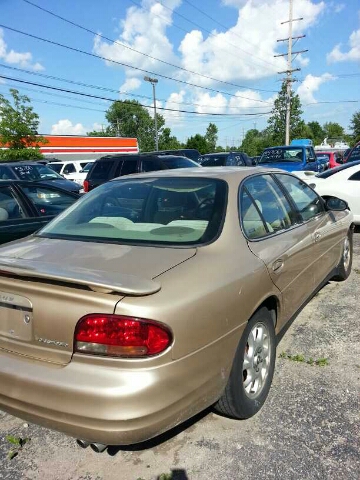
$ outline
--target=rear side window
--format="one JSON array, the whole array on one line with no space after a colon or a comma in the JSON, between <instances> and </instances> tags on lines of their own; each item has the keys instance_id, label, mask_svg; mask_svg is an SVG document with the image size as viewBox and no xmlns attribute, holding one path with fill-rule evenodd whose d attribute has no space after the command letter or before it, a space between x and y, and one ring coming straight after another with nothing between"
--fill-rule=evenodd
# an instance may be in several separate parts
<instances>
[{"instance_id":1,"label":"rear side window","mask_svg":"<svg viewBox=\"0 0 360 480\"><path fill-rule=\"evenodd\" d=\"M360 160L360 144L356 146L355 146L347 160L347 162L351 162L353 161Z\"/></svg>"},{"instance_id":2,"label":"rear side window","mask_svg":"<svg viewBox=\"0 0 360 480\"><path fill-rule=\"evenodd\" d=\"M95 162L95 164L92 170L90 175L91 179L98 180L108 180L110 177L110 173L113 165L113 161L109 160L110 161L103 161Z\"/></svg>"},{"instance_id":3,"label":"rear side window","mask_svg":"<svg viewBox=\"0 0 360 480\"><path fill-rule=\"evenodd\" d=\"M285 174L276 174L277 177L286 189L293 201L303 220L306 221L324 212L323 202L320 198L309 186L299 179Z\"/></svg>"},{"instance_id":4,"label":"rear side window","mask_svg":"<svg viewBox=\"0 0 360 480\"><path fill-rule=\"evenodd\" d=\"M5 166L1 166L0 164L0 181L1 179L5 180L10 179L14 179L16 178L12 171L7 167Z\"/></svg>"},{"instance_id":5,"label":"rear side window","mask_svg":"<svg viewBox=\"0 0 360 480\"><path fill-rule=\"evenodd\" d=\"M237 154L229 156L228 160L226 164L228 166L245 166L245 163L242 158L241 155L235 155Z\"/></svg>"},{"instance_id":6,"label":"rear side window","mask_svg":"<svg viewBox=\"0 0 360 480\"><path fill-rule=\"evenodd\" d=\"M142 165L141 170L144 172L160 170L162 169L160 162L156 160L147 159L142 161Z\"/></svg>"},{"instance_id":7,"label":"rear side window","mask_svg":"<svg viewBox=\"0 0 360 480\"><path fill-rule=\"evenodd\" d=\"M56 164L48 163L48 165L46 165L56 172L60 174L61 170L63 166L63 164Z\"/></svg>"},{"instance_id":8,"label":"rear side window","mask_svg":"<svg viewBox=\"0 0 360 480\"><path fill-rule=\"evenodd\" d=\"M65 165L63 172L64 174L68 174L76 172L76 169L73 163L72 163Z\"/></svg>"},{"instance_id":9,"label":"rear side window","mask_svg":"<svg viewBox=\"0 0 360 480\"><path fill-rule=\"evenodd\" d=\"M353 174L353 175L349 177L349 181L350 180L360 181L360 171L357 172Z\"/></svg>"},{"instance_id":10,"label":"rear side window","mask_svg":"<svg viewBox=\"0 0 360 480\"><path fill-rule=\"evenodd\" d=\"M224 155L220 156L207 156L203 157L201 161L201 165L204 167L211 166L224 166L226 165L226 161L228 157L228 155Z\"/></svg>"},{"instance_id":11,"label":"rear side window","mask_svg":"<svg viewBox=\"0 0 360 480\"><path fill-rule=\"evenodd\" d=\"M42 186L28 185L30 186L22 186L22 189L30 199L34 205L38 213L43 216L50 215L56 215L64 210L76 201L77 198L73 196L68 194L68 193Z\"/></svg>"},{"instance_id":12,"label":"rear side window","mask_svg":"<svg viewBox=\"0 0 360 480\"><path fill-rule=\"evenodd\" d=\"M121 171L121 176L130 174L135 173L137 173L137 160L124 160L123 163Z\"/></svg>"},{"instance_id":13,"label":"rear side window","mask_svg":"<svg viewBox=\"0 0 360 480\"><path fill-rule=\"evenodd\" d=\"M161 161L162 163L165 167L167 169L188 168L199 167L199 165L191 160L185 157L181 157L173 158L162 158Z\"/></svg>"},{"instance_id":14,"label":"rear side window","mask_svg":"<svg viewBox=\"0 0 360 480\"><path fill-rule=\"evenodd\" d=\"M244 232L249 239L255 239L263 237L267 235L269 230L265 226L265 224L260 214L258 206L249 195L245 189L243 189L240 200L241 210L241 215Z\"/></svg>"},{"instance_id":15,"label":"rear side window","mask_svg":"<svg viewBox=\"0 0 360 480\"><path fill-rule=\"evenodd\" d=\"M291 206L282 191L270 175L261 175L248 178L244 183L244 186L248 195L256 205L256 209L265 223L267 230L271 233L287 229L296 223L297 217L296 212L293 211Z\"/></svg>"}]
</instances>

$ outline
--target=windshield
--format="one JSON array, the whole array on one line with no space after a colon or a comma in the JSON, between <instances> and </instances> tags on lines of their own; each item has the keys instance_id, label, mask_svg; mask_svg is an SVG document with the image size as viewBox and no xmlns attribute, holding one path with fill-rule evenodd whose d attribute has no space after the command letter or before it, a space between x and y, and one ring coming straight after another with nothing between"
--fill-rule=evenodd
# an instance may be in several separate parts
<instances>
[{"instance_id":1,"label":"windshield","mask_svg":"<svg viewBox=\"0 0 360 480\"><path fill-rule=\"evenodd\" d=\"M74 240L137 244L141 243L158 244L189 245L206 243L213 240L218 234L222 225L226 207L227 185L223 180L187 177L157 177L112 181L99 187L88 194L40 231L39 236L53 238L61 238Z\"/></svg>"},{"instance_id":2,"label":"windshield","mask_svg":"<svg viewBox=\"0 0 360 480\"><path fill-rule=\"evenodd\" d=\"M185 157L173 157L171 158L161 157L161 162L165 165L167 169L189 168L195 167L199 167L199 164Z\"/></svg>"},{"instance_id":3,"label":"windshield","mask_svg":"<svg viewBox=\"0 0 360 480\"><path fill-rule=\"evenodd\" d=\"M288 147L290 148L270 148L265 150L262 154L257 164L277 163L282 162L302 162L303 158L303 149Z\"/></svg>"},{"instance_id":4,"label":"windshield","mask_svg":"<svg viewBox=\"0 0 360 480\"><path fill-rule=\"evenodd\" d=\"M15 165L11 167L19 179L24 180L40 180L65 179L57 173L52 169L40 164L38 165L34 165L18 164L20 165Z\"/></svg>"},{"instance_id":5,"label":"windshield","mask_svg":"<svg viewBox=\"0 0 360 480\"><path fill-rule=\"evenodd\" d=\"M356 165L360 165L360 161L356 161L356 162L347 163L337 167L333 168L330 169L316 175L316 177L321 178L327 178L339 172Z\"/></svg>"}]
</instances>

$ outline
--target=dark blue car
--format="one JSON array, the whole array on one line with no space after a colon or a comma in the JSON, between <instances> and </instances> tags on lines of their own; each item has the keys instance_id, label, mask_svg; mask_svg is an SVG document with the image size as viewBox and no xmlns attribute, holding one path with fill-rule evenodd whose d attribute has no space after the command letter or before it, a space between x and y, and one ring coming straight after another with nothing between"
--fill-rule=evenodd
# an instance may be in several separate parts
<instances>
[{"instance_id":1,"label":"dark blue car","mask_svg":"<svg viewBox=\"0 0 360 480\"><path fill-rule=\"evenodd\" d=\"M12 162L0 163L0 180L22 180L39 182L44 185L55 186L74 193L78 193L82 188L82 186L72 181L66 179L47 166L36 162L21 161L17 162Z\"/></svg>"}]
</instances>

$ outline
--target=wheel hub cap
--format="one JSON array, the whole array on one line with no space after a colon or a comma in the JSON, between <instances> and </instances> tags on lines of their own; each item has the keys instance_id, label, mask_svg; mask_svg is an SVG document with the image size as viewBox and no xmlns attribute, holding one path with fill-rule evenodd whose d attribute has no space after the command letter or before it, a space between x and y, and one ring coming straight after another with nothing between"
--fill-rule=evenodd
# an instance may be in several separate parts
<instances>
[{"instance_id":1,"label":"wheel hub cap","mask_svg":"<svg viewBox=\"0 0 360 480\"><path fill-rule=\"evenodd\" d=\"M251 330L248 337L245 349L243 367L243 384L246 395L252 399L258 396L262 390L269 372L270 362L270 338L269 331L265 324L259 322Z\"/></svg>"}]
</instances>

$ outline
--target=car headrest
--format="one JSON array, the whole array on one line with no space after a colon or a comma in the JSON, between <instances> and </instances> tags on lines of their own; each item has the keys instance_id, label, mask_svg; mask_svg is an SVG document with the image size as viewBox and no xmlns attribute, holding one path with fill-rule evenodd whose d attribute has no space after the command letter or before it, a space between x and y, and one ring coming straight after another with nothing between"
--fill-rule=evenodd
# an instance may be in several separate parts
<instances>
[{"instance_id":1,"label":"car headrest","mask_svg":"<svg viewBox=\"0 0 360 480\"><path fill-rule=\"evenodd\" d=\"M7 211L8 210L4 210L6 209L0 207L0 221L3 221L8 219L9 215Z\"/></svg>"}]
</instances>

